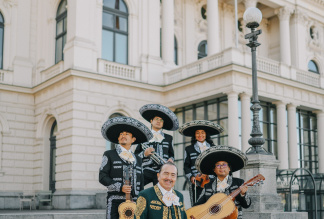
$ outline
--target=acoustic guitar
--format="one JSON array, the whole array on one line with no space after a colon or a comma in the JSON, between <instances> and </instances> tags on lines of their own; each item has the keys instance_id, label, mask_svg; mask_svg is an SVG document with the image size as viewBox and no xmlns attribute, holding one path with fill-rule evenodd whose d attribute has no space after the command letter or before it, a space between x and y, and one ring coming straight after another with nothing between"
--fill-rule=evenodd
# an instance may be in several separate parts
<instances>
[{"instance_id":1,"label":"acoustic guitar","mask_svg":"<svg viewBox=\"0 0 324 219\"><path fill-rule=\"evenodd\" d=\"M130 192L127 194L126 195L126 201L120 204L118 208L119 216L120 219L132 219L134 218L134 214L136 207L136 203L132 201ZM127 167L125 171L125 185L130 185L129 175L130 167Z\"/></svg>"},{"instance_id":2,"label":"acoustic guitar","mask_svg":"<svg viewBox=\"0 0 324 219\"><path fill-rule=\"evenodd\" d=\"M210 197L206 203L190 208L186 211L187 217L191 219L205 219L209 218L214 219L236 219L238 215L238 211L236 206L234 202L235 197L241 192L241 187L240 187L234 191L229 195L222 193L217 193ZM246 182L242 185L250 186L254 186L256 184L265 180L264 175L259 174Z\"/></svg>"}]
</instances>

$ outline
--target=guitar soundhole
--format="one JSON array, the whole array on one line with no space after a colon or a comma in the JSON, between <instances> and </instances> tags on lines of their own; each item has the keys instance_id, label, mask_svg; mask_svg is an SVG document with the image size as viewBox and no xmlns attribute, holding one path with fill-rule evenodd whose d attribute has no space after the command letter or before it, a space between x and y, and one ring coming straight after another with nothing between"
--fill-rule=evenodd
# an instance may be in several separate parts
<instances>
[{"instance_id":1,"label":"guitar soundhole","mask_svg":"<svg viewBox=\"0 0 324 219\"><path fill-rule=\"evenodd\" d=\"M132 216L133 213L132 210L126 210L125 213L126 216L128 217Z\"/></svg>"},{"instance_id":2,"label":"guitar soundhole","mask_svg":"<svg viewBox=\"0 0 324 219\"><path fill-rule=\"evenodd\" d=\"M213 214L217 214L221 209L221 207L219 205L215 205L210 208L210 212Z\"/></svg>"}]
</instances>

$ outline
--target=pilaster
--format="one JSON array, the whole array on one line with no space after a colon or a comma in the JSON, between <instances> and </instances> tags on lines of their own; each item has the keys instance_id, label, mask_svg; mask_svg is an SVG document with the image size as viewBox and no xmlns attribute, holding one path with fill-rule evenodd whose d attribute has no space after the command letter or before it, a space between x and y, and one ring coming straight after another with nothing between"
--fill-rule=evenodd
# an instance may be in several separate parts
<instances>
[{"instance_id":1,"label":"pilaster","mask_svg":"<svg viewBox=\"0 0 324 219\"><path fill-rule=\"evenodd\" d=\"M232 146L238 149L240 149L239 144L239 138L238 134L239 132L238 127L239 129L238 122L238 93L237 93L233 91L228 93L227 92L228 102L228 142L229 146Z\"/></svg>"},{"instance_id":2,"label":"pilaster","mask_svg":"<svg viewBox=\"0 0 324 219\"><path fill-rule=\"evenodd\" d=\"M298 162L298 153L297 136L296 117L296 106L292 104L288 104L287 106L288 114L288 137L289 157L289 168L291 169L295 169L299 167Z\"/></svg>"},{"instance_id":3,"label":"pilaster","mask_svg":"<svg viewBox=\"0 0 324 219\"><path fill-rule=\"evenodd\" d=\"M220 48L220 42L219 37L220 39L219 30L220 30L219 25L219 15L218 0L207 0L207 15L208 31L207 42L208 52L208 56L210 56L219 52Z\"/></svg>"},{"instance_id":4,"label":"pilaster","mask_svg":"<svg viewBox=\"0 0 324 219\"><path fill-rule=\"evenodd\" d=\"M279 169L287 169L289 168L288 157L288 146L287 131L287 127L286 108L286 104L281 101L274 102L275 106L276 104L277 114L277 138L278 158L279 162L280 160Z\"/></svg>"},{"instance_id":5,"label":"pilaster","mask_svg":"<svg viewBox=\"0 0 324 219\"><path fill-rule=\"evenodd\" d=\"M251 120L251 112L250 108L251 100L251 95L246 93L242 93L240 94L241 104L241 139L242 151L245 152L249 149L250 145L249 145L248 141L250 138L250 134L252 129Z\"/></svg>"}]
</instances>

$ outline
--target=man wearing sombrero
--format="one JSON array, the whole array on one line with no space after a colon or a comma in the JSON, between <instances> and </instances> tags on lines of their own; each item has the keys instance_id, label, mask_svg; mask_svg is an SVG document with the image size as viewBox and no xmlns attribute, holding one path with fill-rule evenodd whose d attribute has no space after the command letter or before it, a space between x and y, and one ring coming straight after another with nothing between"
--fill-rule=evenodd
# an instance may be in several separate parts
<instances>
[{"instance_id":1,"label":"man wearing sombrero","mask_svg":"<svg viewBox=\"0 0 324 219\"><path fill-rule=\"evenodd\" d=\"M161 165L167 161L171 162L175 161L174 160L173 137L163 132L162 133L162 129L173 131L177 130L179 126L177 117L170 109L162 105L158 104L148 104L141 107L139 111L143 118L151 123L151 130L154 137L146 144L144 150L142 145L138 145L134 153L143 159L144 185L145 185L151 182L155 185L158 183L157 173L159 172ZM153 157L157 158L159 159L153 159ZM157 156L153 155L154 152Z\"/></svg>"},{"instance_id":2,"label":"man wearing sombrero","mask_svg":"<svg viewBox=\"0 0 324 219\"><path fill-rule=\"evenodd\" d=\"M182 125L179 129L179 133L183 135L191 138L191 144L185 148L184 165L184 172L189 184L189 191L191 204L192 207L197 200L203 189L196 181L196 177L199 173L195 166L195 162L198 156L204 151L214 145L213 141L211 140L211 136L219 134L223 132L223 128L217 124L213 122L205 120L193 120L195 121L188 122ZM215 176L209 176L212 178Z\"/></svg>"},{"instance_id":3,"label":"man wearing sombrero","mask_svg":"<svg viewBox=\"0 0 324 219\"><path fill-rule=\"evenodd\" d=\"M135 202L140 191L144 188L142 165L142 159L132 153L131 148L130 150L132 144L138 144L149 141L153 136L150 130L142 123L132 118L122 116L124 117L115 117L107 120L103 125L101 131L104 138L109 141L117 144L116 149L105 151L102 158L102 162L99 173L99 182L103 185L107 187L107 204L106 219L115 219L119 218L118 207L121 203L125 201L125 194L130 194ZM129 173L129 179L125 179L125 172L127 169ZM132 185L124 185L126 180L130 181Z\"/></svg>"},{"instance_id":4,"label":"man wearing sombrero","mask_svg":"<svg viewBox=\"0 0 324 219\"><path fill-rule=\"evenodd\" d=\"M242 208L248 208L251 204L251 200L247 194L248 186L242 186L244 183L243 179L233 177L231 173L241 169L245 166L247 162L247 158L243 152L235 148L228 146L215 146L203 152L197 159L195 164L198 171L205 174L215 174L216 178L212 181L206 185L200 196L195 204L196 205L204 204L213 194L218 193L224 193L228 196L230 194L241 186L241 191L239 195L236 196L234 202L238 209L238 219L242 219Z\"/></svg>"}]
</instances>

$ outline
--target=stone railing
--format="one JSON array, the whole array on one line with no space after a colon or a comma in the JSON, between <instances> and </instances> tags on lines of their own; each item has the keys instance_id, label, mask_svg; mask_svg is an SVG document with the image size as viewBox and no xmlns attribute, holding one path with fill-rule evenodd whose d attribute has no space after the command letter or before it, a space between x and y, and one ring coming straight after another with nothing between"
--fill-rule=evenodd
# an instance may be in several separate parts
<instances>
[{"instance_id":1,"label":"stone railing","mask_svg":"<svg viewBox=\"0 0 324 219\"><path fill-rule=\"evenodd\" d=\"M251 68L251 54L242 52L236 49L231 48L224 51L220 53L207 57L201 59L197 61L181 67L172 70L164 73L164 85L172 84L190 77L197 75L206 73L220 67L225 66L229 64L235 64L249 68ZM299 70L289 66L284 65L277 61L268 58L262 57L257 57L257 71L269 74L274 75L296 81L313 86L318 87L324 88L324 76L323 78L318 74L310 72Z\"/></svg>"},{"instance_id":2,"label":"stone railing","mask_svg":"<svg viewBox=\"0 0 324 219\"><path fill-rule=\"evenodd\" d=\"M141 69L138 67L131 66L118 63L114 62L111 62L106 60L98 59L98 73L103 75L112 76L114 77L126 79L134 81L141 81Z\"/></svg>"},{"instance_id":3,"label":"stone railing","mask_svg":"<svg viewBox=\"0 0 324 219\"><path fill-rule=\"evenodd\" d=\"M224 65L224 58L223 53L219 53L221 54L216 54L212 56L208 57L206 57L195 62L181 67L168 72L164 73L164 84L170 84L186 79L186 78L201 74Z\"/></svg>"},{"instance_id":4,"label":"stone railing","mask_svg":"<svg viewBox=\"0 0 324 219\"><path fill-rule=\"evenodd\" d=\"M258 57L257 60L257 67L258 71L260 71L275 75L280 75L279 69L279 65L280 63L276 61L262 57Z\"/></svg>"},{"instance_id":5,"label":"stone railing","mask_svg":"<svg viewBox=\"0 0 324 219\"><path fill-rule=\"evenodd\" d=\"M61 61L56 64L40 72L41 78L41 82L43 82L63 72L64 64L64 63L65 62Z\"/></svg>"},{"instance_id":6,"label":"stone railing","mask_svg":"<svg viewBox=\"0 0 324 219\"><path fill-rule=\"evenodd\" d=\"M296 70L296 80L299 82L314 86L319 87L320 87L320 74L315 73L306 71Z\"/></svg>"},{"instance_id":7,"label":"stone railing","mask_svg":"<svg viewBox=\"0 0 324 219\"><path fill-rule=\"evenodd\" d=\"M12 85L13 83L13 71L5 70L0 69L0 83L3 84L7 84Z\"/></svg>"}]
</instances>

